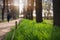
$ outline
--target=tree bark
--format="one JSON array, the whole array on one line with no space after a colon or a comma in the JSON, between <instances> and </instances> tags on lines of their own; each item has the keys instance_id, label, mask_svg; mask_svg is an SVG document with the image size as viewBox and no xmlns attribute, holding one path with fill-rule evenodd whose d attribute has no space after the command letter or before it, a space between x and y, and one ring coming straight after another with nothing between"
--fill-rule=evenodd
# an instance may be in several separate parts
<instances>
[{"instance_id":1,"label":"tree bark","mask_svg":"<svg viewBox=\"0 0 60 40\"><path fill-rule=\"evenodd\" d=\"M60 0L53 0L53 21L54 19L53 24L59 26L60 26Z\"/></svg>"},{"instance_id":2,"label":"tree bark","mask_svg":"<svg viewBox=\"0 0 60 40\"><path fill-rule=\"evenodd\" d=\"M26 18L32 20L33 20L33 10L34 4L34 0L28 0L28 4L27 13Z\"/></svg>"},{"instance_id":3,"label":"tree bark","mask_svg":"<svg viewBox=\"0 0 60 40\"><path fill-rule=\"evenodd\" d=\"M40 23L41 22L43 21L42 16L42 0L36 0L36 22Z\"/></svg>"},{"instance_id":4,"label":"tree bark","mask_svg":"<svg viewBox=\"0 0 60 40\"><path fill-rule=\"evenodd\" d=\"M2 21L4 21L4 16L5 4L5 0L3 0L3 4L2 13Z\"/></svg>"}]
</instances>

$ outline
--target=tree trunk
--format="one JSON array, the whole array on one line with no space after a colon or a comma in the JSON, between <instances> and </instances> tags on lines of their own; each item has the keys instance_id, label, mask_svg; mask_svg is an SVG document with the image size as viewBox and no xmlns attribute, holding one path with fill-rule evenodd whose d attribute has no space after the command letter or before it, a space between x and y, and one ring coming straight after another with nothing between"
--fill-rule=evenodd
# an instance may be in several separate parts
<instances>
[{"instance_id":1,"label":"tree trunk","mask_svg":"<svg viewBox=\"0 0 60 40\"><path fill-rule=\"evenodd\" d=\"M59 26L60 26L60 0L53 0L53 14L54 12L53 16L54 20L53 18L54 21L53 24Z\"/></svg>"},{"instance_id":2,"label":"tree trunk","mask_svg":"<svg viewBox=\"0 0 60 40\"><path fill-rule=\"evenodd\" d=\"M32 20L33 20L33 10L34 4L34 0L29 0L28 3L27 13L26 18Z\"/></svg>"},{"instance_id":3,"label":"tree trunk","mask_svg":"<svg viewBox=\"0 0 60 40\"><path fill-rule=\"evenodd\" d=\"M2 15L2 21L4 21L4 16L5 4L5 0L3 0L3 4Z\"/></svg>"},{"instance_id":4,"label":"tree trunk","mask_svg":"<svg viewBox=\"0 0 60 40\"><path fill-rule=\"evenodd\" d=\"M43 21L42 16L42 0L36 0L36 22L40 23L41 22Z\"/></svg>"},{"instance_id":5,"label":"tree trunk","mask_svg":"<svg viewBox=\"0 0 60 40\"><path fill-rule=\"evenodd\" d=\"M33 20L33 10L27 10L26 20L27 19Z\"/></svg>"}]
</instances>

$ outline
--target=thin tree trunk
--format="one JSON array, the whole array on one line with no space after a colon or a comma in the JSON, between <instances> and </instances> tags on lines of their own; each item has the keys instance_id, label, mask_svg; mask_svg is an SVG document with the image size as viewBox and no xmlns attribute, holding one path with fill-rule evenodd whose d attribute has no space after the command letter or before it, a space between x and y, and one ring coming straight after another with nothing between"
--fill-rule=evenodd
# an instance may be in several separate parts
<instances>
[{"instance_id":1,"label":"thin tree trunk","mask_svg":"<svg viewBox=\"0 0 60 40\"><path fill-rule=\"evenodd\" d=\"M16 17L20 18L19 17L19 0L18 1L18 12Z\"/></svg>"},{"instance_id":2,"label":"thin tree trunk","mask_svg":"<svg viewBox=\"0 0 60 40\"><path fill-rule=\"evenodd\" d=\"M34 4L34 0L31 0L31 6L30 15L30 19L33 20L33 14Z\"/></svg>"},{"instance_id":3,"label":"thin tree trunk","mask_svg":"<svg viewBox=\"0 0 60 40\"><path fill-rule=\"evenodd\" d=\"M53 16L54 20L53 18L54 21L53 24L59 26L60 26L60 0L53 0L53 14L54 12Z\"/></svg>"},{"instance_id":4,"label":"thin tree trunk","mask_svg":"<svg viewBox=\"0 0 60 40\"><path fill-rule=\"evenodd\" d=\"M7 15L9 10L8 7L8 0L6 0L7 4Z\"/></svg>"},{"instance_id":5,"label":"thin tree trunk","mask_svg":"<svg viewBox=\"0 0 60 40\"><path fill-rule=\"evenodd\" d=\"M3 0L3 4L2 15L2 21L4 21L4 16L5 4L5 0Z\"/></svg>"},{"instance_id":6,"label":"thin tree trunk","mask_svg":"<svg viewBox=\"0 0 60 40\"><path fill-rule=\"evenodd\" d=\"M26 17L28 19L33 20L33 12L34 0L29 0L28 3L28 5Z\"/></svg>"},{"instance_id":7,"label":"thin tree trunk","mask_svg":"<svg viewBox=\"0 0 60 40\"><path fill-rule=\"evenodd\" d=\"M27 13L26 18L32 20L33 20L33 10L28 10Z\"/></svg>"},{"instance_id":8,"label":"thin tree trunk","mask_svg":"<svg viewBox=\"0 0 60 40\"><path fill-rule=\"evenodd\" d=\"M42 16L42 0L36 0L36 22L40 23L41 22L43 21Z\"/></svg>"}]
</instances>

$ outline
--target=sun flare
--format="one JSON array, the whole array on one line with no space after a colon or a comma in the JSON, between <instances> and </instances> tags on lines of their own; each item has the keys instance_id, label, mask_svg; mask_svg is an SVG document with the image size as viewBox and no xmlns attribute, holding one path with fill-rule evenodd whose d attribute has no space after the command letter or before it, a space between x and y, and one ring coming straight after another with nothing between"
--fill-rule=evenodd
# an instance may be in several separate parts
<instances>
[{"instance_id":1,"label":"sun flare","mask_svg":"<svg viewBox=\"0 0 60 40\"><path fill-rule=\"evenodd\" d=\"M14 1L14 5L18 7L19 7L19 13L22 13L23 12L24 4L24 0L17 0L19 1L15 0Z\"/></svg>"},{"instance_id":2,"label":"sun flare","mask_svg":"<svg viewBox=\"0 0 60 40\"><path fill-rule=\"evenodd\" d=\"M23 12L24 4L22 0L19 0L19 12L22 13Z\"/></svg>"}]
</instances>

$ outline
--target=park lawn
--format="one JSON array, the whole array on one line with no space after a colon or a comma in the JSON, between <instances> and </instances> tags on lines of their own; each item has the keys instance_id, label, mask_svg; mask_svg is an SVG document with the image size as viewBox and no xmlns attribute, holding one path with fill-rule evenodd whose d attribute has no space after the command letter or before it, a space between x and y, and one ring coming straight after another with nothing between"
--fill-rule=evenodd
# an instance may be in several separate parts
<instances>
[{"instance_id":1,"label":"park lawn","mask_svg":"<svg viewBox=\"0 0 60 40\"><path fill-rule=\"evenodd\" d=\"M53 26L52 21L51 20L44 20L42 23L36 23L35 20L33 21L32 20L23 19L18 25L17 29L16 28L14 33L14 28L12 28L12 30L9 33L7 33L6 37L5 37L5 40L12 40L12 38L13 38L13 40L60 40L60 27L57 26ZM14 35L14 36L13 35ZM13 36L13 37L12 36Z\"/></svg>"}]
</instances>

